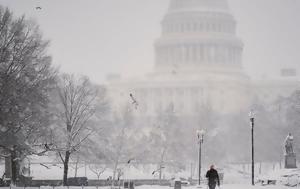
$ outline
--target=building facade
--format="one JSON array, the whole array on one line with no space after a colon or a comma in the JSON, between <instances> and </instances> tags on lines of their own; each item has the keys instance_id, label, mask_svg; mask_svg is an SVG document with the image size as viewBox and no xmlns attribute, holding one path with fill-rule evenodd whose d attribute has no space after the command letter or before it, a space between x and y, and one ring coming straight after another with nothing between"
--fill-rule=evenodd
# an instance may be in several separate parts
<instances>
[{"instance_id":1,"label":"building facade","mask_svg":"<svg viewBox=\"0 0 300 189\"><path fill-rule=\"evenodd\" d=\"M171 107L176 114L190 116L196 115L202 107L208 107L220 113L227 114L249 109L255 99L260 99L269 101L282 93L286 95L299 87L298 82L283 81L279 82L274 81L254 82L245 74L242 63L243 41L236 36L236 22L230 11L228 4L226 0L171 0L168 10L161 23L162 31L161 35L155 42L155 65L153 71L142 78L130 79L114 79L110 80L109 87L110 94L113 99L115 108L118 108L126 103L130 102L129 93L133 94L138 103L136 114L140 116L155 116Z\"/></svg>"}]
</instances>

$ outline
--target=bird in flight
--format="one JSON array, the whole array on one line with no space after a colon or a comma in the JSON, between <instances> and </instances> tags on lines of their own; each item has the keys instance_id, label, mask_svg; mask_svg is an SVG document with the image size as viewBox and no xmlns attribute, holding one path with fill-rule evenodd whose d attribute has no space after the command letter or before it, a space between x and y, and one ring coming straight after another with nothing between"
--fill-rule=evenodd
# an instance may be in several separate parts
<instances>
[{"instance_id":1,"label":"bird in flight","mask_svg":"<svg viewBox=\"0 0 300 189\"><path fill-rule=\"evenodd\" d=\"M136 110L138 106L138 103L136 99L134 97L132 93L130 93L130 97L132 101L132 103L135 107Z\"/></svg>"},{"instance_id":2,"label":"bird in flight","mask_svg":"<svg viewBox=\"0 0 300 189\"><path fill-rule=\"evenodd\" d=\"M38 10L42 10L42 7L38 6L34 9Z\"/></svg>"},{"instance_id":3,"label":"bird in flight","mask_svg":"<svg viewBox=\"0 0 300 189\"><path fill-rule=\"evenodd\" d=\"M152 173L153 176L156 172L158 172L166 167L162 166L156 170L155 169Z\"/></svg>"},{"instance_id":4,"label":"bird in flight","mask_svg":"<svg viewBox=\"0 0 300 189\"><path fill-rule=\"evenodd\" d=\"M133 162L134 158L132 158L128 160L127 163L130 164L132 160Z\"/></svg>"},{"instance_id":5,"label":"bird in flight","mask_svg":"<svg viewBox=\"0 0 300 189\"><path fill-rule=\"evenodd\" d=\"M50 169L50 167L42 163L40 163L40 165L48 169Z\"/></svg>"}]
</instances>

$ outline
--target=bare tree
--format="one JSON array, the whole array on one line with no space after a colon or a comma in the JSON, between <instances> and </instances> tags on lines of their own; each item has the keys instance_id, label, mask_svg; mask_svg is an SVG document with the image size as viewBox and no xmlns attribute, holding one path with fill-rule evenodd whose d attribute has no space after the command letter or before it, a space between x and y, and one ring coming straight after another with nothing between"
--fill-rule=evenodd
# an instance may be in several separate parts
<instances>
[{"instance_id":1,"label":"bare tree","mask_svg":"<svg viewBox=\"0 0 300 189\"><path fill-rule=\"evenodd\" d=\"M43 40L37 25L26 20L24 16L18 18L14 18L12 12L0 6L0 146L2 150L2 155L9 158L11 163L11 172L12 184L15 184L18 176L17 164L21 161L28 155L35 153L40 155L47 151L42 139L45 135L49 121L50 116L48 111L49 93L54 85L55 81L55 75L56 71L51 67L51 57L47 55L47 51L48 41Z\"/></svg>"},{"instance_id":2,"label":"bare tree","mask_svg":"<svg viewBox=\"0 0 300 189\"><path fill-rule=\"evenodd\" d=\"M114 120L117 126L118 126L114 132L115 134L110 137L113 137L114 142L110 144L109 154L111 159L113 163L113 167L112 188L114 187L116 176L118 171L119 165L123 160L123 164L128 158L129 160L129 152L126 148L126 143L129 135L128 135L127 131L130 127L132 123L132 119L131 110L128 105L125 108L121 109L121 111L119 115L115 115L115 120Z\"/></svg>"},{"instance_id":3,"label":"bare tree","mask_svg":"<svg viewBox=\"0 0 300 189\"><path fill-rule=\"evenodd\" d=\"M170 104L165 110L161 112L155 121L155 125L152 127L152 131L150 133L150 139L148 143L151 149L149 157L153 161L157 163L157 170L152 171L152 174L158 173L159 177L159 181L161 181L164 168L166 167L166 162L173 160L178 161L183 161L179 152L177 151L184 151L183 148L178 149L183 140L179 140L182 136L178 136L178 132L181 131L181 135L184 133L180 130L180 126L179 121L175 113L174 109L173 104Z\"/></svg>"},{"instance_id":4,"label":"bare tree","mask_svg":"<svg viewBox=\"0 0 300 189\"><path fill-rule=\"evenodd\" d=\"M100 176L104 173L107 168L105 164L91 164L90 166L89 164L89 169L95 174L96 174L98 181L100 180ZM97 187L98 189L98 185L97 183Z\"/></svg>"},{"instance_id":5,"label":"bare tree","mask_svg":"<svg viewBox=\"0 0 300 189\"><path fill-rule=\"evenodd\" d=\"M118 109L116 112L114 112L111 125L106 132L107 139L103 141L106 142L101 146L105 147L103 151L107 160L111 162L113 173L111 186L113 189L116 179L120 177L120 171L121 165L125 169L129 169L129 166L132 161L137 160L143 153L144 149L144 145L139 143L141 143L141 138L143 135L139 127L135 127L134 120L132 113L134 107L128 105Z\"/></svg>"},{"instance_id":6,"label":"bare tree","mask_svg":"<svg viewBox=\"0 0 300 189\"><path fill-rule=\"evenodd\" d=\"M58 102L57 127L54 128L54 132L56 133L56 137L55 142L56 150L64 166L63 181L63 185L68 185L67 180L70 156L75 152L79 150L84 141L91 135L93 130L91 128L92 122L95 116L94 116L96 105L97 96L98 92L97 87L93 86L90 82L87 77L77 77L73 75L68 75L66 74L61 77L58 88Z\"/></svg>"},{"instance_id":7,"label":"bare tree","mask_svg":"<svg viewBox=\"0 0 300 189\"><path fill-rule=\"evenodd\" d=\"M74 168L74 177L77 177L78 170L83 167L85 167L85 164L80 164L81 162L80 163L81 154L79 153L74 154L75 157L73 158L75 159L71 158L69 159L73 160L73 164L70 164L70 166L73 170Z\"/></svg>"},{"instance_id":8,"label":"bare tree","mask_svg":"<svg viewBox=\"0 0 300 189\"><path fill-rule=\"evenodd\" d=\"M155 125L150 133L150 139L148 143L149 146L152 150L150 154L149 155L150 161L158 162L157 163L158 166L157 169L152 172L152 175L155 175L157 172L159 175L159 181L161 181L162 177L162 171L165 167L166 156L168 155L168 148L170 148L170 145L166 137L166 130L163 129L163 123L162 123L158 125Z\"/></svg>"}]
</instances>

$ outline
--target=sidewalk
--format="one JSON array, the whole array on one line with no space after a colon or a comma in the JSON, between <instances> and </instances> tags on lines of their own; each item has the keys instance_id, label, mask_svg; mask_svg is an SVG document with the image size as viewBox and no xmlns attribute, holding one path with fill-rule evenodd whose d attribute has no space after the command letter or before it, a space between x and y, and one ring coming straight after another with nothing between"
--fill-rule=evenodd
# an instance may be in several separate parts
<instances>
[{"instance_id":1,"label":"sidewalk","mask_svg":"<svg viewBox=\"0 0 300 189\"><path fill-rule=\"evenodd\" d=\"M229 184L227 185L221 185L220 189L288 189L288 188L290 189L290 187L287 187L279 185L273 185L267 186L255 185L257 186L245 185L238 184L236 185ZM136 189L173 189L173 187L165 186L137 186ZM182 187L182 189L197 189L197 187L193 186L189 186L191 187ZM208 189L207 186L203 185L202 188L203 189ZM219 189L217 186L216 189Z\"/></svg>"}]
</instances>

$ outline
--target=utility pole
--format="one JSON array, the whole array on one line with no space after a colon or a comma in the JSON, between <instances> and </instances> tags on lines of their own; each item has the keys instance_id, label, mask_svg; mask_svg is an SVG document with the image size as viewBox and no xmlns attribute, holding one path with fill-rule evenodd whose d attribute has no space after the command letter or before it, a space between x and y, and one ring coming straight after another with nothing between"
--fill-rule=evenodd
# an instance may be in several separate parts
<instances>
[{"instance_id":1,"label":"utility pole","mask_svg":"<svg viewBox=\"0 0 300 189\"><path fill-rule=\"evenodd\" d=\"M252 151L252 172L251 170L252 174L252 178L251 176L252 180L252 184L253 186L255 185L254 180L254 116L253 112L250 112L249 117L250 115L251 130L251 135Z\"/></svg>"},{"instance_id":2,"label":"utility pole","mask_svg":"<svg viewBox=\"0 0 300 189\"><path fill-rule=\"evenodd\" d=\"M198 178L199 176L198 181L199 186L201 183L201 141L199 144L199 169Z\"/></svg>"},{"instance_id":3,"label":"utility pole","mask_svg":"<svg viewBox=\"0 0 300 189\"><path fill-rule=\"evenodd\" d=\"M206 132L202 129L203 130L197 130L197 134L199 146L199 162L198 177L198 183L199 187L201 183L201 166L202 156L201 158L202 152L202 146L204 138L204 133Z\"/></svg>"}]
</instances>

